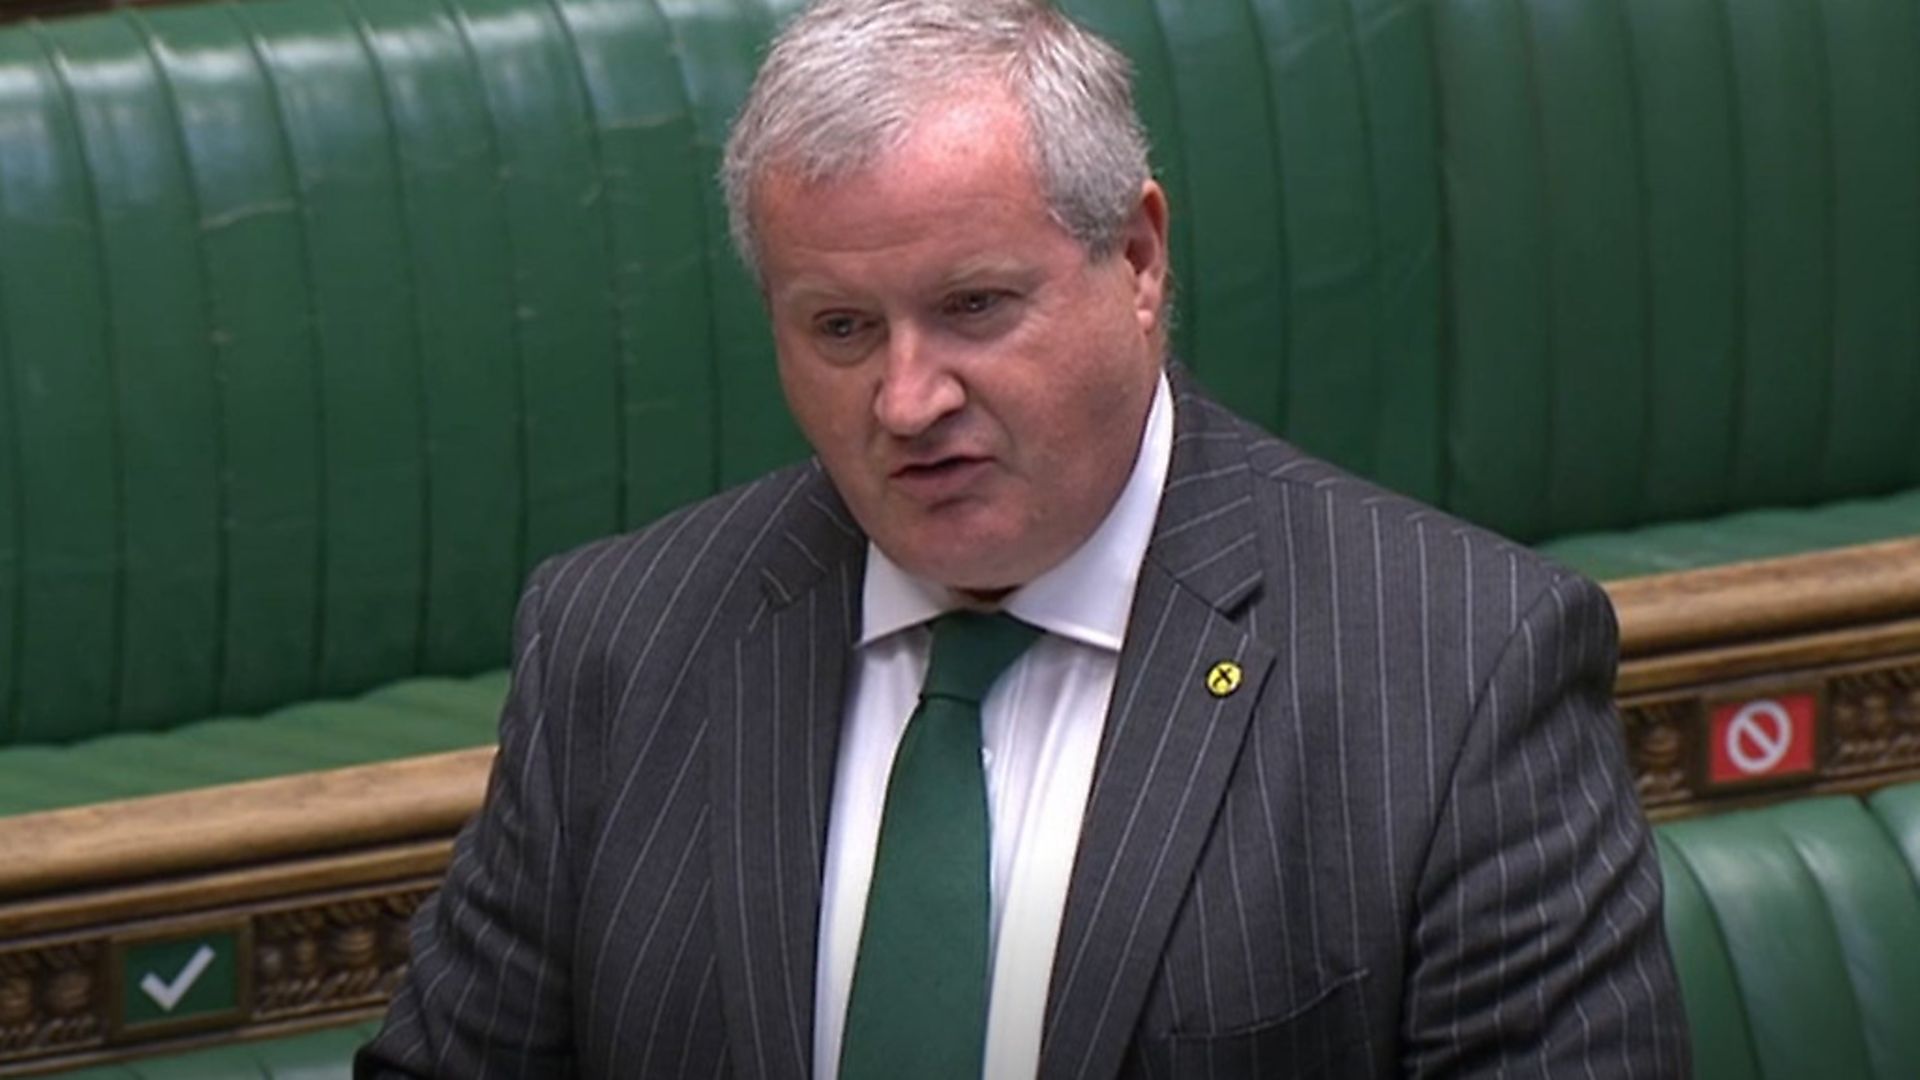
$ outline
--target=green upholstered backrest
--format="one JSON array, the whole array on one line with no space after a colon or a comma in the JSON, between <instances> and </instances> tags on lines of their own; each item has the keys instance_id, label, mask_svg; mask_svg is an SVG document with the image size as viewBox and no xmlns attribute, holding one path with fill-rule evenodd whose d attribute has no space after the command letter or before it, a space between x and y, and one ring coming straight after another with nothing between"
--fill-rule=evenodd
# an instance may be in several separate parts
<instances>
[{"instance_id":1,"label":"green upholstered backrest","mask_svg":"<svg viewBox=\"0 0 1920 1080\"><path fill-rule=\"evenodd\" d=\"M152 727L502 663L516 582L541 555L625 526L805 452L782 410L755 293L728 251L712 175L722 137L766 39L795 0L258 0L0 29L0 741L44 741ZM1074 0L1065 5L1130 52L1175 215L1179 353L1233 406L1345 464L1527 540L1731 510L1893 490L1920 474L1920 10L1901 0Z\"/></svg>"},{"instance_id":2,"label":"green upholstered backrest","mask_svg":"<svg viewBox=\"0 0 1920 1080\"><path fill-rule=\"evenodd\" d=\"M1920 43L1920 9L1901 0L1542 0L1439 0L1435 8L1447 213L1450 349L1449 504L1529 538L1760 506L1797 505L1912 486L1920 473Z\"/></svg>"},{"instance_id":3,"label":"green upholstered backrest","mask_svg":"<svg viewBox=\"0 0 1920 1080\"><path fill-rule=\"evenodd\" d=\"M0 741L43 741L154 727L358 690L413 673L469 672L503 664L517 583L540 556L628 526L804 452L781 411L754 293L722 244L723 221L710 178L717 145L773 19L752 4L491 0L296 1L133 12L0 30Z\"/></svg>"},{"instance_id":4,"label":"green upholstered backrest","mask_svg":"<svg viewBox=\"0 0 1920 1080\"><path fill-rule=\"evenodd\" d=\"M1343 464L1526 540L1901 489L1920 480L1920 8L1897 0L1252 0L1147 4L1136 2L1073 4L1126 43L1144 75L1142 97L1174 201L1185 318L1182 351L1235 405Z\"/></svg>"},{"instance_id":5,"label":"green upholstered backrest","mask_svg":"<svg viewBox=\"0 0 1920 1080\"><path fill-rule=\"evenodd\" d=\"M1884 791L1867 802L1849 797L1803 799L1760 810L1661 826L1656 832L1667 893L1665 915L1693 1035L1696 1075L1721 1080L1782 1080L1798 1076L1909 1078L1920 1059L1920 964L1920 784Z\"/></svg>"}]
</instances>

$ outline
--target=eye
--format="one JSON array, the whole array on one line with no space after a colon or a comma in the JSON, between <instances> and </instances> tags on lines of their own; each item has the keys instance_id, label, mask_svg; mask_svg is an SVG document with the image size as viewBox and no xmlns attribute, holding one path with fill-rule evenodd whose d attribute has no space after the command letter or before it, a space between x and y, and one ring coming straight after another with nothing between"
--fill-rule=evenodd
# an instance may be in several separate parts
<instances>
[{"instance_id":1,"label":"eye","mask_svg":"<svg viewBox=\"0 0 1920 1080\"><path fill-rule=\"evenodd\" d=\"M865 327L865 320L855 314L847 312L828 312L815 317L813 323L815 333L820 337L834 341L847 341L858 335Z\"/></svg>"},{"instance_id":2,"label":"eye","mask_svg":"<svg viewBox=\"0 0 1920 1080\"><path fill-rule=\"evenodd\" d=\"M998 307L1004 298L1002 293L986 290L967 290L952 295L947 300L945 306L950 314L964 316L977 316L986 314Z\"/></svg>"}]
</instances>

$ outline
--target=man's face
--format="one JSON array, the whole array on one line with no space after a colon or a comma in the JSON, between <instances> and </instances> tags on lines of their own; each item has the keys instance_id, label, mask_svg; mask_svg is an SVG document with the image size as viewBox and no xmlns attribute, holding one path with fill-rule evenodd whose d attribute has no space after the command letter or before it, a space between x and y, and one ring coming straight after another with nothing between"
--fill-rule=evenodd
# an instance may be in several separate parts
<instances>
[{"instance_id":1,"label":"man's face","mask_svg":"<svg viewBox=\"0 0 1920 1080\"><path fill-rule=\"evenodd\" d=\"M848 178L809 187L778 171L762 180L754 196L754 219L783 388L790 408L861 527L892 560L917 575L961 590L989 593L1020 585L1060 562L1088 537L1111 508L1132 469L1161 363L1160 311L1165 281L1165 202L1157 186L1147 183L1117 251L1095 262L1052 218L1028 158L1024 113L998 87L980 87L926 108L903 145Z\"/></svg>"}]
</instances>

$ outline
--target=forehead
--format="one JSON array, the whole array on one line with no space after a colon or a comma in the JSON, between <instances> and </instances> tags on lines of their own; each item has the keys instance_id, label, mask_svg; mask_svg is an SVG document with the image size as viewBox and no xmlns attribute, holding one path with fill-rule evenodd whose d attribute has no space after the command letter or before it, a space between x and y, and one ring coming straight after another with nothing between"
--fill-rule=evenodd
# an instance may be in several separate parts
<instances>
[{"instance_id":1,"label":"forehead","mask_svg":"<svg viewBox=\"0 0 1920 1080\"><path fill-rule=\"evenodd\" d=\"M920 109L898 143L847 175L810 183L790 169L773 168L756 187L752 204L762 263L770 283L784 271L819 257L940 248L954 251L1006 244L1010 235L1055 233L1067 239L1052 219L1032 161L1024 112L1003 90L988 86L943 96Z\"/></svg>"}]
</instances>

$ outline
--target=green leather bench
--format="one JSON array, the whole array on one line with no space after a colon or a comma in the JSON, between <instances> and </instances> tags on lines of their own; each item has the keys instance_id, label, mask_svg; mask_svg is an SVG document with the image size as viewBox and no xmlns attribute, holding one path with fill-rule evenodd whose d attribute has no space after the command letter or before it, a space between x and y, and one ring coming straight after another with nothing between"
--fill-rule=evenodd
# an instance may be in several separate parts
<instances>
[{"instance_id":1,"label":"green leather bench","mask_svg":"<svg viewBox=\"0 0 1920 1080\"><path fill-rule=\"evenodd\" d=\"M335 809L364 818L369 781L308 781L306 773L471 747L460 768L484 767L517 582L543 555L624 528L805 452L780 403L757 295L729 253L713 173L726 124L786 0L260 0L0 27L0 846L88 824L100 801L281 777L358 793ZM1920 546L1853 561L1902 585L1859 610L1787 618L1763 587L1738 619L1712 619L1655 648L1638 598L1658 592L1699 608L1688 572L1650 591L1621 578L1841 550L1920 531L1920 10L1893 0L1238 0L1074 0L1065 5L1130 52L1174 214L1178 353L1223 399L1322 455L1538 546L1616 586L1630 661L1623 704L1650 805L1695 797L1710 680L1803 676L1821 701L1849 705L1864 662L1896 692L1920 676L1920 588L1906 578ZM207 874L242 905L268 902L251 845L220 859L176 858L133 879L1 880L0 973L0 1021L36 1033L0 1047L0 1062L113 1052L105 1012L79 1026L49 1012L48 985L105 970L72 957L143 919L191 914ZM393 815L392 827L344 830L331 850L265 845L335 939L386 938L411 902L354 890L427 887L444 834ZM371 1015L400 958L341 949L365 991L300 1016ZM1860 744L1884 777L1920 773L1920 744L1863 732ZM241 829L291 787L208 796ZM1769 568L1749 578L1813 582L1819 574Z\"/></svg>"},{"instance_id":2,"label":"green leather bench","mask_svg":"<svg viewBox=\"0 0 1920 1080\"><path fill-rule=\"evenodd\" d=\"M1759 810L1665 825L1656 830L1667 894L1665 915L1694 1040L1695 1075L1712 1080L1769 1080L1811 1076L1839 1080L1911 1077L1920 1063L1920 963L1920 785L1902 785L1863 799L1846 796L1802 799Z\"/></svg>"}]
</instances>

